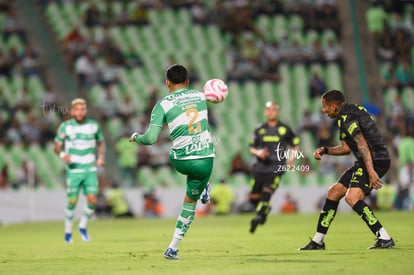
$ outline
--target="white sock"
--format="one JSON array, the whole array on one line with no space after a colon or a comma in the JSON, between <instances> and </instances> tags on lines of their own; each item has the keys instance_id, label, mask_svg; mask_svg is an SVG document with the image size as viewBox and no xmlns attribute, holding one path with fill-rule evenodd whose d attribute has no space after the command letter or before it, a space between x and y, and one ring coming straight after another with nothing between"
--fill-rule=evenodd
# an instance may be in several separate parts
<instances>
[{"instance_id":1,"label":"white sock","mask_svg":"<svg viewBox=\"0 0 414 275\"><path fill-rule=\"evenodd\" d=\"M388 234L384 227L381 227L379 231L378 230L377 235L379 235L379 238L385 240L390 240L391 238Z\"/></svg>"},{"instance_id":2,"label":"white sock","mask_svg":"<svg viewBox=\"0 0 414 275\"><path fill-rule=\"evenodd\" d=\"M79 227L80 228L86 228L88 222L90 218L94 212L94 209L89 208L87 204L84 208L83 213L80 220Z\"/></svg>"},{"instance_id":3,"label":"white sock","mask_svg":"<svg viewBox=\"0 0 414 275\"><path fill-rule=\"evenodd\" d=\"M317 232L316 231L315 235L312 240L317 243L319 244L323 244L325 236L325 234Z\"/></svg>"},{"instance_id":4,"label":"white sock","mask_svg":"<svg viewBox=\"0 0 414 275\"><path fill-rule=\"evenodd\" d=\"M70 210L65 208L65 233L70 233L72 232L72 228L74 215L74 210Z\"/></svg>"},{"instance_id":5,"label":"white sock","mask_svg":"<svg viewBox=\"0 0 414 275\"><path fill-rule=\"evenodd\" d=\"M169 247L173 249L174 251L178 250L179 243L181 242L182 238L177 238L176 236L181 233L181 230L177 229L175 229L175 232L171 242L169 245Z\"/></svg>"}]
</instances>

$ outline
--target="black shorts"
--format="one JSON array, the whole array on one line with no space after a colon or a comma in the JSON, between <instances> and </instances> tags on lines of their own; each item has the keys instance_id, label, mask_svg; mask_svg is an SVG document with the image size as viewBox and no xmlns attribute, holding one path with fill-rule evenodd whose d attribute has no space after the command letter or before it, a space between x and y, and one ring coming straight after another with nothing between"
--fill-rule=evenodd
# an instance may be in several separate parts
<instances>
[{"instance_id":1,"label":"black shorts","mask_svg":"<svg viewBox=\"0 0 414 275\"><path fill-rule=\"evenodd\" d=\"M254 194L258 194L262 193L263 187L267 187L274 191L278 188L280 182L281 176L281 174L271 173L254 173L253 176L252 190L251 193Z\"/></svg>"},{"instance_id":2,"label":"black shorts","mask_svg":"<svg viewBox=\"0 0 414 275\"><path fill-rule=\"evenodd\" d=\"M360 162L356 161L353 166L343 173L339 180L339 182L347 188L355 187L359 187L363 191L365 195L369 195L372 189L369 186L369 177L364 164L363 166ZM384 176L388 170L390 166L391 160L374 160L373 162L374 168L380 178Z\"/></svg>"}]
</instances>

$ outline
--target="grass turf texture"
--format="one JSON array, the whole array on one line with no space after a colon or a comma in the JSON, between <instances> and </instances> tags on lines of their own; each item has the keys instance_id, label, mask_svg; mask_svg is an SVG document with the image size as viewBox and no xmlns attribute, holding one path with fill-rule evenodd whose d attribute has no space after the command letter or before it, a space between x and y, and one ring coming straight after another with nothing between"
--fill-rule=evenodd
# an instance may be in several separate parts
<instances>
[{"instance_id":1,"label":"grass turf texture","mask_svg":"<svg viewBox=\"0 0 414 275\"><path fill-rule=\"evenodd\" d=\"M314 233L317 214L271 215L265 226L259 226L255 234L249 234L249 222L253 215L238 215L226 217L207 217L197 218L181 244L179 254L181 261L166 260L162 256L170 241L175 223L174 219L147 219L97 220L90 223L89 230L92 241L88 243L83 243L78 232L74 230L74 244L63 243L63 222L20 224L0 227L0 274L237 274L414 274L414 220L412 212L394 212L388 213L378 212L377 215L397 243L395 249L372 250L366 248L374 243L374 237L358 216L352 213L338 213L326 239L327 251L297 251L297 248L306 244Z\"/></svg>"}]
</instances>

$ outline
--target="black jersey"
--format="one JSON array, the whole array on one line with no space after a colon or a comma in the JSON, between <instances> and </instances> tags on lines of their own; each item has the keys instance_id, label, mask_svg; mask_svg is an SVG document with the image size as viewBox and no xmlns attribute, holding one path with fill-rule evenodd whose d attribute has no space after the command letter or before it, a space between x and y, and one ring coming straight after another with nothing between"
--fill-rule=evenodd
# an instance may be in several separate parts
<instances>
[{"instance_id":1,"label":"black jersey","mask_svg":"<svg viewBox=\"0 0 414 275\"><path fill-rule=\"evenodd\" d=\"M360 154L356 143L354 140L355 134L362 133L366 140L371 152L372 158L376 160L386 159L390 159L390 157L384 140L378 129L374 119L367 111L364 107L356 104L345 104L338 115L337 122L339 129L340 139L346 142L346 143L350 148L358 161L363 161Z\"/></svg>"},{"instance_id":2,"label":"black jersey","mask_svg":"<svg viewBox=\"0 0 414 275\"><path fill-rule=\"evenodd\" d=\"M266 122L255 129L254 134L250 142L250 147L259 148L257 149L267 148L269 155L265 161L257 157L257 161L253 167L253 173L274 173L279 165L284 165L289 158L293 154L288 150L288 146L294 147L300 143L300 139L295 135L289 126L279 121L275 127L270 127Z\"/></svg>"}]
</instances>

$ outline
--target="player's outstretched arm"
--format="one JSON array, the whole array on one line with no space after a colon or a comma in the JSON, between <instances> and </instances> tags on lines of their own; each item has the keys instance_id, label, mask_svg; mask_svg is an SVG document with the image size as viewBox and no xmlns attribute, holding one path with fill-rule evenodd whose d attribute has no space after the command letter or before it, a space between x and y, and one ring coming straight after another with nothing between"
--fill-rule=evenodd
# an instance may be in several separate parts
<instances>
[{"instance_id":1,"label":"player's outstretched arm","mask_svg":"<svg viewBox=\"0 0 414 275\"><path fill-rule=\"evenodd\" d=\"M141 135L136 132L133 133L130 138L130 142L136 142L140 144L146 145L150 145L155 143L157 140L161 130L161 127L158 125L150 125L150 126L147 131L143 134Z\"/></svg>"}]
</instances>

